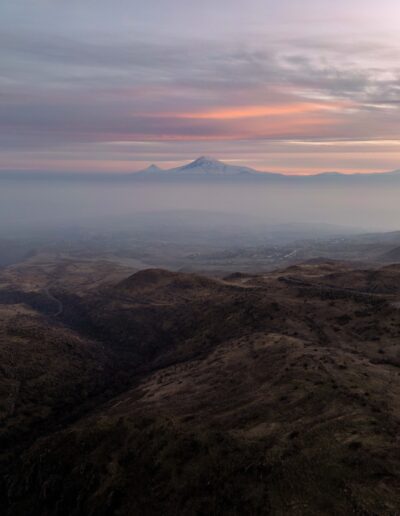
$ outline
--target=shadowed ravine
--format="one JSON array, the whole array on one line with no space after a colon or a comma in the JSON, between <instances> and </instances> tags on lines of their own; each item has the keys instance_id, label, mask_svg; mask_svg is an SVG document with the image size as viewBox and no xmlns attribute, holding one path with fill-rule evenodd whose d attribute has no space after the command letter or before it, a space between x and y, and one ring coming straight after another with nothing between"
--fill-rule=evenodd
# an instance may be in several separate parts
<instances>
[{"instance_id":1,"label":"shadowed ravine","mask_svg":"<svg viewBox=\"0 0 400 516\"><path fill-rule=\"evenodd\" d=\"M91 263L67 261L47 262L5 269L1 277L2 291L19 291L21 302L0 304L1 329L1 472L0 500L6 514L60 515L83 514L196 514L395 514L400 508L400 450L396 437L400 428L399 322L400 268L395 265L368 272L340 262L306 264L262 275L231 275L223 280L153 269L131 274L116 264ZM55 265L59 273L57 284L51 283Z\"/></svg>"}]
</instances>

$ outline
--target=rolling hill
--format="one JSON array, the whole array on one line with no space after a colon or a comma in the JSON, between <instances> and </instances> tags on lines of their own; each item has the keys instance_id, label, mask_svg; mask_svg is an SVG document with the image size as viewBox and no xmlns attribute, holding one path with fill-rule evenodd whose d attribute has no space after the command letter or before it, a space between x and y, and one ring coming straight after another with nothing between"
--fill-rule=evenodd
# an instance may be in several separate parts
<instances>
[{"instance_id":1,"label":"rolling hill","mask_svg":"<svg viewBox=\"0 0 400 516\"><path fill-rule=\"evenodd\" d=\"M385 267L376 271L360 270L343 262L317 260L266 274L236 274L220 279L155 269L134 272L108 263L88 264L61 260L56 263L20 265L2 271L0 305L1 329L0 399L2 408L2 429L0 503L6 515L142 514L396 514L400 509L400 447L397 439L400 422L400 347L400 267ZM60 313L55 300L63 305Z\"/></svg>"}]
</instances>

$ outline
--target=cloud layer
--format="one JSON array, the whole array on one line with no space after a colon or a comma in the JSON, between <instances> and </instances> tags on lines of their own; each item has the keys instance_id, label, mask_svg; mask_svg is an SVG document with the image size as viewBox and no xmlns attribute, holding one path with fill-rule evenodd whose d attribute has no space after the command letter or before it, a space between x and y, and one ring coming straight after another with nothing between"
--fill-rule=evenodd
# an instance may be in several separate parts
<instances>
[{"instance_id":1,"label":"cloud layer","mask_svg":"<svg viewBox=\"0 0 400 516\"><path fill-rule=\"evenodd\" d=\"M112 12L104 1L64 2L5 0L0 9L0 145L2 169L107 170L136 170L149 161L173 163L206 153L256 166L262 169L304 173L320 170L382 170L400 167L400 66L398 62L400 38L392 29L392 15L400 9L395 1L385 0L387 10L380 6L380 32L372 22L375 4L364 0L361 19L365 28L354 25L359 1L337 2L334 8L326 2L291 2L291 11L268 2L250 1L220 2L219 9L206 0L203 6L190 7L180 0L168 1L169 9L160 9L161 2L116 2ZM311 18L302 7L315 8ZM207 12L212 21L204 27Z\"/></svg>"}]
</instances>

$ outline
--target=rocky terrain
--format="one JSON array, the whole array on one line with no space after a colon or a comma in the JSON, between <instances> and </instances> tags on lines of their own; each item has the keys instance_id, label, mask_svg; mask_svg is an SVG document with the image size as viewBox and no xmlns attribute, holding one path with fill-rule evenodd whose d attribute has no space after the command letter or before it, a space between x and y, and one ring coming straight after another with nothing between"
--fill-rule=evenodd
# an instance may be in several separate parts
<instances>
[{"instance_id":1,"label":"rocky terrain","mask_svg":"<svg viewBox=\"0 0 400 516\"><path fill-rule=\"evenodd\" d=\"M185 515L234 514L311 515L327 514L392 515L400 513L400 265L369 269L333 260L315 260L265 274L232 274L221 279L157 269L137 271L114 263L40 257L3 270L0 277L0 440L0 505L6 515Z\"/></svg>"}]
</instances>

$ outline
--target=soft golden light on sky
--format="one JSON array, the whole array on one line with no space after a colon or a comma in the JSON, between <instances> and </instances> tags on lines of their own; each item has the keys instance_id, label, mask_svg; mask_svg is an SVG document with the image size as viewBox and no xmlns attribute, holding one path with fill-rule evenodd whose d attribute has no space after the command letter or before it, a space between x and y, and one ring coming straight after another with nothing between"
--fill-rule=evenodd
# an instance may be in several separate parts
<instances>
[{"instance_id":1,"label":"soft golden light on sky","mask_svg":"<svg viewBox=\"0 0 400 516\"><path fill-rule=\"evenodd\" d=\"M258 169L301 174L332 170L345 172L382 171L400 168L400 32L398 28L400 4L397 0L280 0L205 0L196 3L185 0L116 0L72 0L68 2L52 2L48 0L2 0L0 7L0 170L109 171L135 171L153 162L166 166L184 162L204 154L227 160L235 160Z\"/></svg>"},{"instance_id":2,"label":"soft golden light on sky","mask_svg":"<svg viewBox=\"0 0 400 516\"><path fill-rule=\"evenodd\" d=\"M217 109L212 111L195 113L179 113L175 115L178 118L184 118L218 120L228 120L246 118L269 117L275 117L325 111L333 111L342 109L346 107L349 108L351 104L348 102L333 102L331 103L302 103L282 105L262 106L253 106L233 107Z\"/></svg>"}]
</instances>

